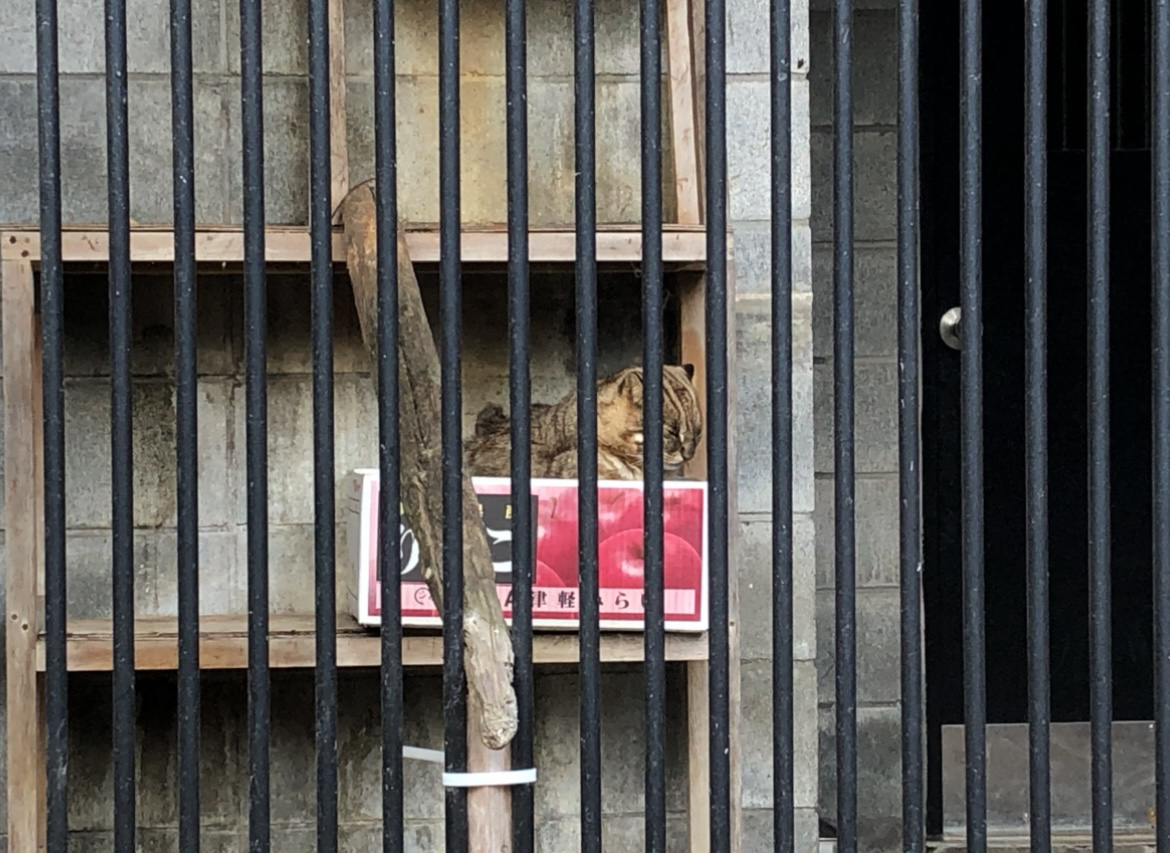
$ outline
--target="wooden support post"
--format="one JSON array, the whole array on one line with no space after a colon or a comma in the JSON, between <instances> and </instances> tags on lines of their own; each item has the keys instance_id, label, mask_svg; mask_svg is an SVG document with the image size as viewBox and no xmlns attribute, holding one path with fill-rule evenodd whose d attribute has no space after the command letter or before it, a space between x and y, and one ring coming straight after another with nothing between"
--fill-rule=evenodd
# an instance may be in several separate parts
<instances>
[{"instance_id":1,"label":"wooden support post","mask_svg":"<svg viewBox=\"0 0 1170 853\"><path fill-rule=\"evenodd\" d=\"M328 7L330 62L330 136L331 158L331 203L336 223L338 216L338 209L349 190L347 131L347 107L345 23L344 0L329 0Z\"/></svg>"},{"instance_id":2,"label":"wooden support post","mask_svg":"<svg viewBox=\"0 0 1170 853\"><path fill-rule=\"evenodd\" d=\"M678 223L688 225L700 224L702 215L699 173L699 159L696 137L695 84L692 59L690 10L688 0L667 0L667 22L670 103L671 107L672 149L674 158Z\"/></svg>"},{"instance_id":3,"label":"wooden support post","mask_svg":"<svg viewBox=\"0 0 1170 853\"><path fill-rule=\"evenodd\" d=\"M440 405L440 364L402 228L397 233L399 315L400 459L402 502L418 541L423 574L439 611L443 612L441 542L442 523ZM510 635L497 595L494 570L476 496L466 470L463 479L464 589L464 629L469 706L478 710L479 740L490 749L500 749L509 744L517 728L517 703L512 685L513 651ZM347 259L363 340L377 362L377 217L372 182L354 188L342 204Z\"/></svg>"},{"instance_id":4,"label":"wooden support post","mask_svg":"<svg viewBox=\"0 0 1170 853\"><path fill-rule=\"evenodd\" d=\"M42 477L37 465L39 459L37 413L41 411L41 390L36 371L38 344L34 314L34 278L30 262L5 260L0 268L0 284L2 288L4 380L7 599L6 644L8 847L9 853L28 853L43 843L44 811L44 767L40 728L41 704L36 669L36 644L39 622L36 606L43 547L37 538L39 508L43 500Z\"/></svg>"}]
</instances>

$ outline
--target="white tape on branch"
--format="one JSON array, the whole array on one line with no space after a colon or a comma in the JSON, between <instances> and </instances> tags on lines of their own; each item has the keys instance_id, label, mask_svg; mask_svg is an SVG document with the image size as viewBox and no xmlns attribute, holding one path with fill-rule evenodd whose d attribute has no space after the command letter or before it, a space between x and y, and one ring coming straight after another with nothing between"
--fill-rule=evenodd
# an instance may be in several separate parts
<instances>
[{"instance_id":1,"label":"white tape on branch","mask_svg":"<svg viewBox=\"0 0 1170 853\"><path fill-rule=\"evenodd\" d=\"M457 772L443 772L442 779L444 787L458 787L462 788L496 786L508 786L535 783L538 771L534 768L515 770L456 773ZM410 746L403 746L403 757L438 764L444 764L444 755L443 751Z\"/></svg>"}]
</instances>

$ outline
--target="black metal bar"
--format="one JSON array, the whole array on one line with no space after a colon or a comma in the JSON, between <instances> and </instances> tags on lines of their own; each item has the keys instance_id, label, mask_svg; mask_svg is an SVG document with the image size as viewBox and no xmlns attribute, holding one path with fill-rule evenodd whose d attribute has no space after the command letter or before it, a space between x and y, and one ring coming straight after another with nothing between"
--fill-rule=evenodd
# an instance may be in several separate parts
<instances>
[{"instance_id":1,"label":"black metal bar","mask_svg":"<svg viewBox=\"0 0 1170 853\"><path fill-rule=\"evenodd\" d=\"M316 692L317 852L336 853L338 846L337 690L335 539L333 324L333 294L331 212L331 170L328 0L309 0L310 192L310 241L312 288L313 410L314 440L314 507Z\"/></svg>"},{"instance_id":2,"label":"black metal bar","mask_svg":"<svg viewBox=\"0 0 1170 853\"><path fill-rule=\"evenodd\" d=\"M961 306L961 412L964 618L963 623L964 673L964 712L966 755L966 831L968 848L974 853L986 853L986 708L984 595L984 555L982 387L982 151L982 33L981 0L962 0L961 75L961 199L960 204Z\"/></svg>"},{"instance_id":3,"label":"black metal bar","mask_svg":"<svg viewBox=\"0 0 1170 853\"><path fill-rule=\"evenodd\" d=\"M134 592L132 390L131 356L132 334L132 293L130 259L128 109L126 0L105 0L106 90L108 177L109 255L109 325L111 384L111 435L113 627L113 741L115 846L119 849L134 849L136 836L135 751Z\"/></svg>"},{"instance_id":4,"label":"black metal bar","mask_svg":"<svg viewBox=\"0 0 1170 853\"><path fill-rule=\"evenodd\" d=\"M705 171L707 278L705 304L706 348L709 571L710 581L709 685L710 849L722 853L731 849L730 684L728 490L728 318L726 66L726 0L707 0L705 7L705 45L706 67L705 106L706 167Z\"/></svg>"},{"instance_id":5,"label":"black metal bar","mask_svg":"<svg viewBox=\"0 0 1170 853\"><path fill-rule=\"evenodd\" d=\"M1112 850L1112 762L1111 749L1112 686L1110 581L1109 336L1109 162L1111 147L1109 118L1110 80L1110 3L1106 0L1091 0L1089 12L1088 254L1089 274L1088 325L1089 429L1088 434L1089 461L1088 484L1089 493L1088 538L1090 585L1090 690L1092 767L1091 771L1093 839L1094 853Z\"/></svg>"},{"instance_id":6,"label":"black metal bar","mask_svg":"<svg viewBox=\"0 0 1170 853\"><path fill-rule=\"evenodd\" d=\"M179 842L182 853L198 853L200 842L199 736L200 732L199 610L198 441L197 410L197 288L195 258L194 123L191 0L171 0L172 122L175 262L174 279L176 362L175 368L177 485L178 659Z\"/></svg>"},{"instance_id":7,"label":"black metal bar","mask_svg":"<svg viewBox=\"0 0 1170 853\"><path fill-rule=\"evenodd\" d=\"M36 0L36 16L40 229L41 245L41 312L43 345L44 491L45 537L45 667L47 815L46 840L48 853L66 853L68 829L68 681L66 654L67 607L64 414L62 228L58 36L57 0Z\"/></svg>"},{"instance_id":8,"label":"black metal bar","mask_svg":"<svg viewBox=\"0 0 1170 853\"><path fill-rule=\"evenodd\" d=\"M1028 32L1025 46L1027 86L1026 133L1026 211L1025 250L1027 269L1025 324L1026 443L1029 705L1030 804L1029 808L1031 851L1046 853L1051 849L1050 710L1047 471L1048 467L1047 416L1047 336L1046 315L1047 263L1047 3L1043 0L1029 0L1027 7Z\"/></svg>"},{"instance_id":9,"label":"black metal bar","mask_svg":"<svg viewBox=\"0 0 1170 853\"><path fill-rule=\"evenodd\" d=\"M665 748L665 676L663 494L664 465L663 414L663 319L661 80L661 5L659 0L641 0L641 192L642 212L643 420L645 587L644 629L646 742L645 747L645 849L651 853L664 853L666 846Z\"/></svg>"},{"instance_id":10,"label":"black metal bar","mask_svg":"<svg viewBox=\"0 0 1170 853\"><path fill-rule=\"evenodd\" d=\"M898 8L899 26L898 88L899 96L898 143L898 290L900 587L902 788L903 850L907 853L923 853L925 848L924 692L921 610L922 602L922 554L919 413L919 220L918 173L919 150L919 0L900 0Z\"/></svg>"},{"instance_id":11,"label":"black metal bar","mask_svg":"<svg viewBox=\"0 0 1170 853\"><path fill-rule=\"evenodd\" d=\"M595 64L594 0L577 0L574 4L575 163L576 241L575 280L578 453L578 504L580 611L580 727L581 853L601 853L601 704L598 500L597 411L597 322Z\"/></svg>"},{"instance_id":12,"label":"black metal bar","mask_svg":"<svg viewBox=\"0 0 1170 853\"><path fill-rule=\"evenodd\" d=\"M266 295L262 25L262 0L240 0L241 40L241 67L245 321L247 528L248 622L249 844L249 853L268 853L270 846L270 682L268 640L269 619L268 610L268 494L267 299Z\"/></svg>"},{"instance_id":13,"label":"black metal bar","mask_svg":"<svg viewBox=\"0 0 1170 853\"><path fill-rule=\"evenodd\" d=\"M379 505L378 569L381 582L381 625L382 811L384 853L398 853L404 842L404 777L403 772L404 700L401 610L401 516L398 345L399 329L398 275L395 63L394 0L374 0L375 163L375 199L378 221L376 232L377 252L378 331Z\"/></svg>"},{"instance_id":14,"label":"black metal bar","mask_svg":"<svg viewBox=\"0 0 1170 853\"><path fill-rule=\"evenodd\" d=\"M459 93L459 0L440 0L439 13L440 234L441 412L443 531L444 662L443 674L445 765L447 772L467 772L467 704L462 635L464 606L463 581L462 489L461 296L460 102ZM446 789L446 844L451 853L468 853L469 838L466 788L452 787Z\"/></svg>"},{"instance_id":15,"label":"black metal bar","mask_svg":"<svg viewBox=\"0 0 1170 853\"><path fill-rule=\"evenodd\" d=\"M522 768L534 767L534 694L532 612L532 588L535 560L532 544L531 455L530 321L528 179L527 73L525 0L506 0L506 49L508 256L509 331L510 349L509 387L511 422L512 547L514 678L518 715L518 727L511 750L515 767ZM531 853L534 849L534 788L527 784L512 788L512 809L514 846L517 853Z\"/></svg>"},{"instance_id":16,"label":"black metal bar","mask_svg":"<svg viewBox=\"0 0 1170 853\"><path fill-rule=\"evenodd\" d=\"M1170 511L1170 0L1154 0L1152 21L1154 58L1152 78L1153 264L1153 366L1154 372L1153 425L1153 554L1155 629L1155 726L1156 848L1159 853L1170 852L1170 785L1167 777L1170 772L1170 738L1166 729L1170 721L1170 521L1167 516Z\"/></svg>"},{"instance_id":17,"label":"black metal bar","mask_svg":"<svg viewBox=\"0 0 1170 853\"><path fill-rule=\"evenodd\" d=\"M854 410L853 199L854 195L852 78L853 0L834 0L834 56L835 78L834 103L834 267L835 509L835 586L837 833L838 849L845 853L857 853L856 607L854 486Z\"/></svg>"},{"instance_id":18,"label":"black metal bar","mask_svg":"<svg viewBox=\"0 0 1170 853\"><path fill-rule=\"evenodd\" d=\"M773 540L772 544L773 660L773 827L776 852L789 853L795 849L795 796L793 616L792 291L791 80L791 5L789 0L775 0L770 5L771 102L772 246L772 493Z\"/></svg>"}]
</instances>

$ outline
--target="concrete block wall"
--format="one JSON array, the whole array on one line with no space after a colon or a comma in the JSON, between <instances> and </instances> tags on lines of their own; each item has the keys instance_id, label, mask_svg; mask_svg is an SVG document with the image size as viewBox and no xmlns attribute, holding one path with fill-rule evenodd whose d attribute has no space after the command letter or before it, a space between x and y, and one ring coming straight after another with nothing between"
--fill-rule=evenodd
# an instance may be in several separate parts
<instances>
[{"instance_id":1,"label":"concrete block wall","mask_svg":"<svg viewBox=\"0 0 1170 853\"><path fill-rule=\"evenodd\" d=\"M772 849L772 686L771 577L772 505L771 364L772 336L770 110L769 4L763 0L730 0L728 7L728 87L727 98L730 216L734 238L737 408L735 430L737 464L742 716L744 851L763 851ZM815 603L816 561L814 523L813 320L810 151L810 48L807 3L794 2L791 14L793 249L792 289L793 363L794 566L795 820L799 851L815 851L818 831L817 695Z\"/></svg>"},{"instance_id":2,"label":"concrete block wall","mask_svg":"<svg viewBox=\"0 0 1170 853\"><path fill-rule=\"evenodd\" d=\"M197 221L206 225L242 222L239 5L231 0L195 0L193 15ZM573 223L573 41L571 8L553 0L533 0L528 16L531 218L534 227ZM462 216L467 223L506 222L504 7L488 0L465 0L461 7ZM308 74L306 4L264 0L263 37L266 204L269 224L304 225L308 215ZM82 0L62 0L60 11L63 214L66 224L96 224L106 220L106 190L104 45L102 8ZM143 225L172 222L168 6L158 0L128 0L129 140L131 155L131 217ZM600 222L629 223L640 219L639 158L625 155L640 133L638 6L618 0L597 3L598 218ZM410 222L438 222L438 12L433 0L396 3L397 80L400 212ZM15 0L0 0L0 108L8 119L0 130L0 173L11 177L0 193L2 222L37 222L36 151L35 37L32 11ZM351 0L346 5L347 119L351 185L373 177L373 30L371 0ZM674 185L667 109L663 110L664 186ZM665 218L674 218L673 198L667 193ZM663 104L670 104L663 76Z\"/></svg>"},{"instance_id":3,"label":"concrete block wall","mask_svg":"<svg viewBox=\"0 0 1170 853\"><path fill-rule=\"evenodd\" d=\"M728 114L731 217L735 246L737 503L741 594L744 851L771 850L770 433L770 341L768 4L760 0L728 0ZM793 7L794 365L795 440L797 825L802 852L816 849L818 798L816 568L814 521L814 323L808 9L798 1ZM243 308L238 276L204 277L200 297L200 472L204 614L241 612L246 588L243 458ZM312 612L311 402L308 284L304 275L273 275L270 280L270 514L273 612ZM105 279L99 275L73 279L67 301L67 404L70 616L109 616L108 356ZM166 274L142 277L135 287L136 610L143 615L176 611L172 286ZM238 7L232 0L196 0L195 29L198 221L237 224L240 216ZM572 224L572 45L570 8L554 0L529 0L532 222L536 225ZM104 49L100 9L76 0L61 0L64 220L101 225L105 218ZM304 6L265 2L266 179L269 223L303 224L307 208L307 66ZM598 0L598 217L605 223L639 219L637 5ZM131 215L142 225L171 221L169 46L165 2L130 0ZM471 222L503 220L503 22L498 4L466 0L463 5L464 217ZM433 3L398 4L400 186L404 215L418 222L438 218ZM0 0L0 174L0 222L34 223L37 219L35 45L31 12L14 0ZM246 693L241 676L207 674L204 689L204 839L211 850L242 850L247 836ZM577 681L571 670L545 670L537 679L538 832L542 851L575 850L579 831ZM279 672L273 679L273 841L282 851L312 850L315 813L310 674ZM639 849L642 843L642 755L642 689L639 668L607 668L605 679L603 811L606 849ZM88 675L72 681L72 816L79 850L112 850L109 681ZM357 852L378 846L377 676L343 673L340 698L342 847ZM174 676L144 674L139 681L139 808L144 850L175 849ZM376 461L376 404L346 282L339 277L335 334L337 473ZM500 284L470 272L465 279L464 377L465 433L480 405L506 399L506 322ZM533 397L552 400L573 386L572 274L549 273L533 284ZM372 75L369 1L348 0L347 23L350 182L372 176ZM637 276L615 275L601 278L602 373L640 358ZM668 671L669 848L685 850L685 679L680 667ZM407 767L408 851L442 850L443 824L437 773L412 763ZM408 740L425 747L440 744L439 682L433 674L408 675ZM435 311L434 272L420 276L430 311Z\"/></svg>"},{"instance_id":4,"label":"concrete block wall","mask_svg":"<svg viewBox=\"0 0 1170 853\"><path fill-rule=\"evenodd\" d=\"M856 500L859 815L862 848L874 851L901 849L897 428L896 251L897 15L891 0L858 0L854 25L855 262ZM815 368L816 580L817 663L820 701L820 807L825 821L836 822L834 618L833 354L832 205L833 84L832 17L829 0L813 0L810 22L813 58L811 88L813 289L814 293L813 342Z\"/></svg>"}]
</instances>

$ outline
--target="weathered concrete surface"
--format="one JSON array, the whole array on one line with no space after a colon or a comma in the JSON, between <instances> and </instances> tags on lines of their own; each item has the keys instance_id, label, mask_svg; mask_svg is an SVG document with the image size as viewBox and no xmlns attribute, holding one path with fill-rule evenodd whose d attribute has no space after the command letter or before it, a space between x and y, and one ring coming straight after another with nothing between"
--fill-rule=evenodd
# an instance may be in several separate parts
<instances>
[{"instance_id":1,"label":"weathered concrete surface","mask_svg":"<svg viewBox=\"0 0 1170 853\"><path fill-rule=\"evenodd\" d=\"M770 847L770 617L769 318L771 292L767 2L730 0L727 24L730 210L735 241L736 359L739 517L731 522L743 537L741 576L744 679L744 851ZM796 591L797 825L801 852L814 850L818 800L816 571L825 558L813 524L824 525L821 496L814 486L814 348L823 286L813 276L814 239L824 242L825 171L810 144L810 112L819 108L809 53L821 30L800 1L793 4L793 230ZM204 613L240 612L245 597L243 311L239 276L222 275L200 281L200 546L208 568L200 596ZM269 279L271 606L274 613L312 610L310 313L306 277L274 274ZM106 280L98 274L71 283L66 309L68 505L71 616L105 616L110 612ZM136 603L139 614L175 613L173 307L169 275L141 279L134 296ZM194 0L197 219L204 224L239 223L241 214L238 4L228 0ZM572 20L570 7L558 0L530 0L528 14L531 220L534 226L573 224ZM61 23L63 200L66 223L102 224L106 217L104 54L100 14L79 0L62 0ZM272 224L304 224L307 216L307 23L305 7L264 0L266 218ZM463 215L468 222L504 220L503 10L488 0L464 0L461 11ZM640 216L638 11L624 0L597 3L598 213L601 222L635 222ZM131 215L141 224L171 222L169 58L166 5L158 0L130 0ZM429 0L397 4L400 208L413 221L437 220L437 10ZM0 174L0 223L37 221L35 45L31 12L17 0L0 0ZM246 738L242 679L232 675L205 680L204 846L213 851L241 850L246 833ZM550 671L538 676L538 838L542 851L572 849L578 834L576 677ZM273 780L274 845L289 853L313 848L311 677L280 673L274 679ZM642 843L641 789L642 682L636 669L605 675L604 838L607 849L637 849ZM82 677L74 688L73 845L81 851L111 850L108 681ZM356 852L377 848L375 681L346 674L342 690L342 847ZM140 689L143 849L175 849L173 681L145 676ZM335 333L337 473L376 461L376 407L346 283L339 278ZM486 401L506 402L506 310L499 279L465 276L464 429ZM536 399L553 400L574 385L572 273L550 273L533 288L532 382ZM369 1L346 3L351 181L372 175L372 31ZM640 279L602 275L600 372L606 373L640 357ZM671 668L669 707L669 847L681 851L686 841L682 674ZM441 850L444 830L433 769L412 765L408 770L408 851ZM410 742L436 746L438 683L413 673L407 681ZM893 141L875 133L873 165L859 201L879 209L887 191L879 161ZM664 98L665 213L673 217L669 98ZM419 272L431 318L438 317L435 271Z\"/></svg>"}]
</instances>

